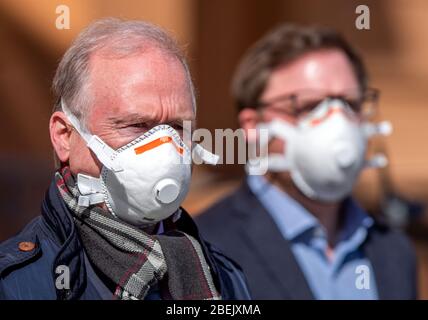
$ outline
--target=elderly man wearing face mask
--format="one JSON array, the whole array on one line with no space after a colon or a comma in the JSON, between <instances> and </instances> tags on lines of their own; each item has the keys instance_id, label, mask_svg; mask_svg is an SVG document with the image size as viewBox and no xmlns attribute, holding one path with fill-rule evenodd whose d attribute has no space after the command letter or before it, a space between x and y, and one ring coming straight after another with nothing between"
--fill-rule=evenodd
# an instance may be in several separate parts
<instances>
[{"instance_id":1,"label":"elderly man wearing face mask","mask_svg":"<svg viewBox=\"0 0 428 320\"><path fill-rule=\"evenodd\" d=\"M165 299L245 299L249 298L242 272L237 265L202 240L192 219L180 206L188 191L191 175L191 144L187 141L183 142L183 121L194 121L196 105L193 86L186 61L174 40L158 27L141 21L125 21L114 19L106 19L94 23L81 33L62 58L53 81L53 89L57 100L50 121L50 135L58 166L55 176L42 204L42 213L17 236L0 245L0 299L134 299L142 300ZM208 162L215 162L215 157L196 145L196 151Z\"/></svg>"},{"instance_id":2,"label":"elderly man wearing face mask","mask_svg":"<svg viewBox=\"0 0 428 320\"><path fill-rule=\"evenodd\" d=\"M368 88L366 71L362 61L346 41L335 31L323 28L282 25L268 34L249 49L238 68L233 81L233 94L239 110L239 123L246 132L251 147L258 135L250 134L250 129L266 129L269 138L260 144L269 146L267 155L251 160L247 166L247 178L238 190L209 209L198 218L197 222L206 237L241 265L247 277L251 294L256 299L414 299L416 295L416 262L411 244L403 234L393 231L366 213L350 195L356 180L364 167L385 165L385 160L381 155L366 160L367 141L373 134L387 134L391 130L388 123L372 124L368 121L378 94L377 90ZM261 168L267 168L267 173L262 175Z\"/></svg>"}]
</instances>

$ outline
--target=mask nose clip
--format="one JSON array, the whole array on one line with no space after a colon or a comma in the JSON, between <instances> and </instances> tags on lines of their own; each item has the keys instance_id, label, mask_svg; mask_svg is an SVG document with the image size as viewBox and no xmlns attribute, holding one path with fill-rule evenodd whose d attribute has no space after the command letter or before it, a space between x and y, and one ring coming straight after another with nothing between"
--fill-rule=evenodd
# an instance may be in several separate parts
<instances>
[{"instance_id":1,"label":"mask nose clip","mask_svg":"<svg viewBox=\"0 0 428 320\"><path fill-rule=\"evenodd\" d=\"M168 204L171 203L176 200L179 194L180 189L178 184L175 180L168 178L159 181L156 185L154 189L156 197L157 200L164 204Z\"/></svg>"}]
</instances>

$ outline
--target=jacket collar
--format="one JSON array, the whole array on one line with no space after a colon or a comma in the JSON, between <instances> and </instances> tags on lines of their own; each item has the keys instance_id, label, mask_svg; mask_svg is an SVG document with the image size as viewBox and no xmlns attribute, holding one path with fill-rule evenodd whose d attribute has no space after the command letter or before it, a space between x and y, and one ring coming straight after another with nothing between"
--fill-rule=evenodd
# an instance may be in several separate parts
<instances>
[{"instance_id":1,"label":"jacket collar","mask_svg":"<svg viewBox=\"0 0 428 320\"><path fill-rule=\"evenodd\" d=\"M289 295L290 299L301 299L308 300L314 298L306 280L292 252L289 242L284 238L271 218L269 214L249 188L248 184L245 181L238 190L235 196L233 204L238 219L243 220L239 222L240 233L247 243L252 246L255 254L259 255L259 260L267 262L265 270L272 277L274 281L280 284ZM269 261L275 261L275 263L269 263Z\"/></svg>"},{"instance_id":2,"label":"jacket collar","mask_svg":"<svg viewBox=\"0 0 428 320\"><path fill-rule=\"evenodd\" d=\"M61 247L52 265L52 274L56 276L56 271L58 267L63 265L68 267L70 271L70 290L56 289L58 299L74 299L80 296L83 292L86 286L86 270L84 256L84 251L79 239L72 217L68 209L59 192L55 179L53 179L42 204L42 214L44 227L48 229L48 234L54 237L55 242Z\"/></svg>"},{"instance_id":3,"label":"jacket collar","mask_svg":"<svg viewBox=\"0 0 428 320\"><path fill-rule=\"evenodd\" d=\"M409 248L404 248L398 246L391 250L386 250L391 248L391 244L395 244L396 239L391 234L391 232L385 221L376 218L374 226L368 236L363 248L365 254L371 263L375 276L379 300L385 300L408 299L407 292L402 296L403 288L408 288L411 284L409 285L409 278L403 275L402 254L403 250L412 250ZM412 290L414 295L411 299L416 299L417 289ZM412 282L416 283L418 281L414 278L410 283Z\"/></svg>"}]
</instances>

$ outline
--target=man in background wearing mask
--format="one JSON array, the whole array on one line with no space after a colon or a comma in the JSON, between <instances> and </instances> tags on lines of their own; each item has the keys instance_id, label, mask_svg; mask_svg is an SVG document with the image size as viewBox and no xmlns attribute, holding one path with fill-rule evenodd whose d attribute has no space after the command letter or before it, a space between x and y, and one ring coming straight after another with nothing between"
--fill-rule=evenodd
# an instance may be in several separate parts
<instances>
[{"instance_id":1,"label":"man in background wearing mask","mask_svg":"<svg viewBox=\"0 0 428 320\"><path fill-rule=\"evenodd\" d=\"M50 135L59 167L43 202L41 216L32 221L21 233L0 245L0 299L126 299L142 300L167 299L247 299L248 295L243 275L236 265L202 240L192 219L180 206L188 191L191 175L190 144L183 141L183 120L194 121L196 108L193 86L186 61L174 40L158 27L141 21L125 21L114 19L106 19L94 23L82 32L65 54L58 67L53 84L56 102L50 121ZM201 156L210 154L202 151Z\"/></svg>"},{"instance_id":2,"label":"man in background wearing mask","mask_svg":"<svg viewBox=\"0 0 428 320\"><path fill-rule=\"evenodd\" d=\"M416 269L415 256L411 245L403 234L388 229L366 213L351 196L352 187L364 166L377 166L385 164L382 157L366 160L367 139L376 133L386 134L390 129L386 123L376 126L366 121L371 111L369 105L377 99L376 91L367 87L367 76L363 63L346 41L334 31L321 28L282 25L268 34L249 49L238 68L233 81L233 94L239 109L239 123L244 130L259 128L269 130L269 156L258 160L267 166L268 172L261 177L252 165L247 165L247 178L237 191L209 209L196 220L206 238L241 265L247 277L253 299L416 299ZM256 137L247 133L249 146L254 145Z\"/></svg>"}]
</instances>

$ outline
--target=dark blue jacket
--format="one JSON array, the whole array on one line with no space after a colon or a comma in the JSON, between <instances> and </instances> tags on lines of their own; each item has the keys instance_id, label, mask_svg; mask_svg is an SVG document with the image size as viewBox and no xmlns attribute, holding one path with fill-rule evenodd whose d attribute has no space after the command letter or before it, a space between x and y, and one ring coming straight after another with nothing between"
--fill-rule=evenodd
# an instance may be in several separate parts
<instances>
[{"instance_id":1,"label":"dark blue jacket","mask_svg":"<svg viewBox=\"0 0 428 320\"><path fill-rule=\"evenodd\" d=\"M204 213L195 219L203 236L230 257L239 263L245 273L252 298L257 299L314 299L313 295L298 263L292 252L290 243L284 238L270 215L252 192L245 182L238 190L210 208ZM370 261L374 271L378 294L380 299L415 299L417 295L417 273L415 253L409 240L400 232L392 230L377 220L375 224L370 230L367 238L363 245L364 254Z\"/></svg>"},{"instance_id":2,"label":"dark blue jacket","mask_svg":"<svg viewBox=\"0 0 428 320\"><path fill-rule=\"evenodd\" d=\"M97 289L100 279L97 274L88 270L87 257L68 209L60 196L55 183L52 183L42 205L41 215L28 224L22 232L0 245L0 299L82 299L97 300L102 298ZM216 285L224 299L250 299L245 280L240 268L236 264L210 245L200 239L196 226L188 215L183 215L179 222L181 229L194 236L200 241ZM69 268L70 282L69 289L56 288L55 282L64 271L56 268L63 264Z\"/></svg>"}]
</instances>

